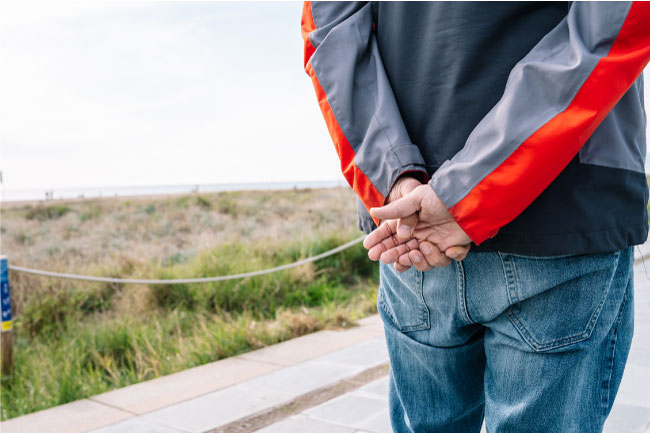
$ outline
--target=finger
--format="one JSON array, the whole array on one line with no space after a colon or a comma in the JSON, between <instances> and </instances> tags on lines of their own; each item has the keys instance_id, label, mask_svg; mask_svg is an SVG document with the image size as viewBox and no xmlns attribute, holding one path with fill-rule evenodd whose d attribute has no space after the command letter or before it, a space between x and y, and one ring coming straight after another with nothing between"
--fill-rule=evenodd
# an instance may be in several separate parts
<instances>
[{"instance_id":1,"label":"finger","mask_svg":"<svg viewBox=\"0 0 650 433\"><path fill-rule=\"evenodd\" d=\"M430 265L425 259L422 253L418 250L413 250L408 253L408 257L413 264L416 269L420 271L427 271L433 269L434 267Z\"/></svg>"},{"instance_id":2,"label":"finger","mask_svg":"<svg viewBox=\"0 0 650 433\"><path fill-rule=\"evenodd\" d=\"M391 236L396 233L397 220L390 220L384 222L376 229L367 236L364 240L363 245L366 249L370 249L385 239Z\"/></svg>"},{"instance_id":3,"label":"finger","mask_svg":"<svg viewBox=\"0 0 650 433\"><path fill-rule=\"evenodd\" d=\"M417 225L419 217L417 213L403 218L399 218L397 222L396 232L398 237L404 239L410 239L412 236L413 228Z\"/></svg>"},{"instance_id":4,"label":"finger","mask_svg":"<svg viewBox=\"0 0 650 433\"><path fill-rule=\"evenodd\" d=\"M407 242L406 240L397 238L397 235L392 235L383 240L378 244L374 246L370 249L368 254L370 259L375 261L380 259L383 253L397 247L401 244ZM392 261L389 262L392 263Z\"/></svg>"},{"instance_id":5,"label":"finger","mask_svg":"<svg viewBox=\"0 0 650 433\"><path fill-rule=\"evenodd\" d=\"M429 242L424 241L419 244L419 249L424 255L424 257L428 264L433 267L441 267L448 266L452 261L442 253L436 246Z\"/></svg>"},{"instance_id":6,"label":"finger","mask_svg":"<svg viewBox=\"0 0 650 433\"><path fill-rule=\"evenodd\" d=\"M392 263L396 262L401 255L406 254L410 251L418 248L418 243L416 239L412 239L407 242L397 245L384 251L380 256L380 260L385 263Z\"/></svg>"},{"instance_id":7,"label":"finger","mask_svg":"<svg viewBox=\"0 0 650 433\"><path fill-rule=\"evenodd\" d=\"M445 251L445 255L450 258L455 260L460 261L465 259L469 251L470 247L468 244L464 246L454 246L449 248Z\"/></svg>"},{"instance_id":8,"label":"finger","mask_svg":"<svg viewBox=\"0 0 650 433\"><path fill-rule=\"evenodd\" d=\"M404 266L399 263L395 262L394 265L395 269L399 272L404 272L410 269L410 266Z\"/></svg>"},{"instance_id":9,"label":"finger","mask_svg":"<svg viewBox=\"0 0 650 433\"><path fill-rule=\"evenodd\" d=\"M421 194L418 194L418 190L416 187L412 192L397 200L385 206L377 208L370 208L370 215L375 218L382 220L396 219L406 217L416 213L420 210Z\"/></svg>"},{"instance_id":10,"label":"finger","mask_svg":"<svg viewBox=\"0 0 650 433\"><path fill-rule=\"evenodd\" d=\"M408 252L406 253L401 255L396 262L397 263L398 263L402 266L410 267L413 266L413 263L410 258Z\"/></svg>"}]
</instances>

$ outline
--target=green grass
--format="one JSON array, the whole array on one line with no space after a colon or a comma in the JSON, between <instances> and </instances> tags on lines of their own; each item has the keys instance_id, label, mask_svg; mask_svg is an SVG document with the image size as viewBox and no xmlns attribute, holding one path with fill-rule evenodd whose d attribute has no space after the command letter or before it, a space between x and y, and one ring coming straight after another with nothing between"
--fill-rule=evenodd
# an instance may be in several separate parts
<instances>
[{"instance_id":1,"label":"green grass","mask_svg":"<svg viewBox=\"0 0 650 433\"><path fill-rule=\"evenodd\" d=\"M378 271L376 264L369 261L362 246L356 246L315 263L261 277L207 284L136 286L109 284L91 284L49 281L38 295L22 301L20 314L15 320L14 371L2 378L0 419L4 420L231 356L331 326L350 326L357 319L375 312ZM287 243L276 241L250 242L246 240L224 243L194 256L159 262L125 263L117 268L97 269L101 275L148 278L176 278L221 275L260 269L287 263L331 249L356 236L358 232L348 231L342 234L315 235L309 239ZM120 299L131 299L142 308L114 309ZM156 214L156 206L140 208L146 214ZM218 202L217 207L222 212L231 206ZM19 286L25 283L12 273ZM208 208L197 198L197 206ZM176 205L183 206L187 204L177 201Z\"/></svg>"}]
</instances>

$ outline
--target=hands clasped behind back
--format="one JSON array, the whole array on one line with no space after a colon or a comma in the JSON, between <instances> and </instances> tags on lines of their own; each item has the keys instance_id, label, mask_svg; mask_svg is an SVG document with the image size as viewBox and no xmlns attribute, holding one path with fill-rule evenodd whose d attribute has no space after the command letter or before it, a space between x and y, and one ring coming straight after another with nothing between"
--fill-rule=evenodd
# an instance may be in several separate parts
<instances>
[{"instance_id":1,"label":"hands clasped behind back","mask_svg":"<svg viewBox=\"0 0 650 433\"><path fill-rule=\"evenodd\" d=\"M450 265L451 259L463 260L469 251L471 240L453 218L446 206L431 187L413 178L401 178L392 188L384 207L370 209L371 216L382 221L379 227L367 236L364 242L364 247L369 250L368 255L372 261L380 260L385 263L394 263L395 268L402 273L412 266L421 271L431 270L436 267Z\"/></svg>"}]
</instances>

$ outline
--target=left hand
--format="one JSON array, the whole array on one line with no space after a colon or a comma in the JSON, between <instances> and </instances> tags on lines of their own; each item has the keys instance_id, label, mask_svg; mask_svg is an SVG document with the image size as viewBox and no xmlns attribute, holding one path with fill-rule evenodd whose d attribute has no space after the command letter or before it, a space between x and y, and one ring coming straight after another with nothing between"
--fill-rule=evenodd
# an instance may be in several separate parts
<instances>
[{"instance_id":1,"label":"left hand","mask_svg":"<svg viewBox=\"0 0 650 433\"><path fill-rule=\"evenodd\" d=\"M429 185L424 184L419 186L403 197L383 207L370 209L371 216L381 220L392 220L383 223L365 239L364 245L369 251L369 257L373 260L381 259L385 263L397 263L404 267L414 266L419 270L428 270L438 266L444 266L450 263L450 258L461 260L467 255L471 240L453 218L444 204ZM404 221L415 222L412 227ZM401 222L394 221L399 218ZM442 256L441 251L446 252Z\"/></svg>"}]
</instances>

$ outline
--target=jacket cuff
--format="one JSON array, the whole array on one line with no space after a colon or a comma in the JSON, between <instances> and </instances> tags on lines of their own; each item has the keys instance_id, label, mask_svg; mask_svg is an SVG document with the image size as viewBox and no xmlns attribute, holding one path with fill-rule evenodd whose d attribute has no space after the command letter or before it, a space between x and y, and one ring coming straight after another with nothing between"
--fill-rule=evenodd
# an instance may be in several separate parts
<instances>
[{"instance_id":1,"label":"jacket cuff","mask_svg":"<svg viewBox=\"0 0 650 433\"><path fill-rule=\"evenodd\" d=\"M453 206L457 205L450 196L445 194L444 183L438 182L439 176L434 175L428 184L445 205L452 217L456 222L470 238L474 244L478 245L488 239L493 237L498 233L499 229L486 232L483 228L480 221L475 217L474 212L470 211L462 212Z\"/></svg>"},{"instance_id":2,"label":"jacket cuff","mask_svg":"<svg viewBox=\"0 0 650 433\"><path fill-rule=\"evenodd\" d=\"M429 182L429 175L426 170L425 166L425 162L418 147L415 144L409 143L393 147L390 151L393 153L396 166L392 172L387 186L386 197L398 179L404 176L409 176L414 177L424 183Z\"/></svg>"}]
</instances>

